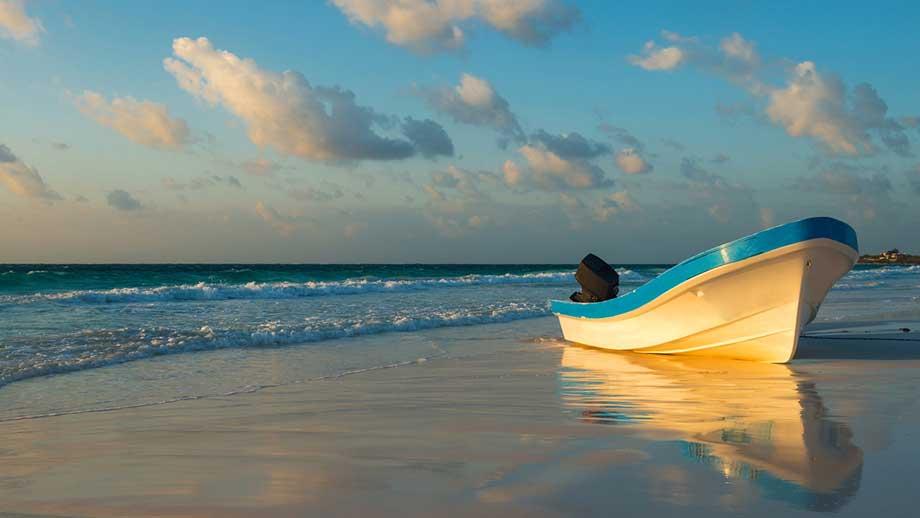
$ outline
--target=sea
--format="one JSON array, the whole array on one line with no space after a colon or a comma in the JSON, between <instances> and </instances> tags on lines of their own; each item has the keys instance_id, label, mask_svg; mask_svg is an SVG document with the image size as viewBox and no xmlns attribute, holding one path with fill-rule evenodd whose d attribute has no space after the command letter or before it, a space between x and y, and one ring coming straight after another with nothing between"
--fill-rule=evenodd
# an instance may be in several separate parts
<instances>
[{"instance_id":1,"label":"sea","mask_svg":"<svg viewBox=\"0 0 920 518\"><path fill-rule=\"evenodd\" d=\"M559 336L549 313L548 300L568 297L576 288L573 265L272 265L232 264L210 265L16 265L0 265L0 421L135 406L254 390L262 387L419 361L445 354L424 332L450 328L477 329L471 336L489 336L487 325L525 341ZM920 320L920 266L859 265L835 285L820 312L818 322L892 322ZM668 269L668 265L618 265L623 294ZM111 368L122 368L120 376L101 375ZM521 325L502 327L498 324L521 321Z\"/></svg>"}]
</instances>

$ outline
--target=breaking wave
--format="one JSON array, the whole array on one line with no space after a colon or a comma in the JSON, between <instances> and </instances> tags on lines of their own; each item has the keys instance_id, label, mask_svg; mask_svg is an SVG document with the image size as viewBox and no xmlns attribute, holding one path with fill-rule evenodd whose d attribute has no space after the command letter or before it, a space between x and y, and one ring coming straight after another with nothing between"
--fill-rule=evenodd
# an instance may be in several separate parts
<instances>
[{"instance_id":1,"label":"breaking wave","mask_svg":"<svg viewBox=\"0 0 920 518\"><path fill-rule=\"evenodd\" d=\"M419 315L397 314L382 318L371 318L364 320L330 319L318 323L291 325L272 321L241 329L216 329L209 326L184 331L167 328L146 328L94 329L58 336L17 338L0 350L0 386L28 378L100 367L161 355L216 349L284 346L391 332L410 332L429 329L498 323L546 316L550 311L545 304L512 303L501 305L485 305L478 309L438 310ZM33 354L38 350L42 351L40 355Z\"/></svg>"},{"instance_id":2,"label":"breaking wave","mask_svg":"<svg viewBox=\"0 0 920 518\"><path fill-rule=\"evenodd\" d=\"M337 281L283 282L251 282L243 284L218 284L202 282L194 284L163 286L149 288L131 287L100 290L81 290L0 297L0 302L11 304L49 301L94 304L175 301L204 301L242 299L289 299L319 296L390 292L401 292L456 287L511 284L566 284L575 283L572 272L541 272L543 273L490 275L471 275L450 278L393 280L379 279L349 279Z\"/></svg>"}]
</instances>

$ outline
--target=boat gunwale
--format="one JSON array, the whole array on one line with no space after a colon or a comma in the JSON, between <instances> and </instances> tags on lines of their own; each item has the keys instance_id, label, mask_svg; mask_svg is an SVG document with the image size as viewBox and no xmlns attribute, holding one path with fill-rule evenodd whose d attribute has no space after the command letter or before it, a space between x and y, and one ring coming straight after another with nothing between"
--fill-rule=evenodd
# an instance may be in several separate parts
<instances>
[{"instance_id":1,"label":"boat gunwale","mask_svg":"<svg viewBox=\"0 0 920 518\"><path fill-rule=\"evenodd\" d=\"M845 222L829 217L812 217L776 226L703 251L681 262L629 293L617 298L595 303L579 303L562 300L551 300L551 311L557 315L578 318L609 318L635 311L652 302L676 287L698 276L725 265L740 262L791 245L817 239L828 239L850 247L858 254L858 243L855 230Z\"/></svg>"}]
</instances>

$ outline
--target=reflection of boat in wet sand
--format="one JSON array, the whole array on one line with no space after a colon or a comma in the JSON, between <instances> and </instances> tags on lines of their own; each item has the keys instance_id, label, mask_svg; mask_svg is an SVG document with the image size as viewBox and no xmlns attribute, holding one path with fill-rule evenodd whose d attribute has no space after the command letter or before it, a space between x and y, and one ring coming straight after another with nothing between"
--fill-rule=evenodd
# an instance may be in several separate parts
<instances>
[{"instance_id":1,"label":"reflection of boat in wet sand","mask_svg":"<svg viewBox=\"0 0 920 518\"><path fill-rule=\"evenodd\" d=\"M703 252L679 264L624 296L596 302L551 301L552 311L558 316L565 340L594 347L650 353L701 355L784 363L794 357L801 329L814 319L825 296L834 283L851 269L858 257L856 233L850 226L838 220L823 217L806 219L774 227Z\"/></svg>"},{"instance_id":2,"label":"reflection of boat in wet sand","mask_svg":"<svg viewBox=\"0 0 920 518\"><path fill-rule=\"evenodd\" d=\"M681 441L688 456L715 468L728 478L752 480L768 496L811 509L829 510L841 507L858 490L862 467L862 450L851 443L852 433L845 424L831 420L814 385L785 366L710 358L670 357L629 354L614 354L578 347L566 347L563 352L561 378L563 398L566 406L580 411L583 421L602 424L624 424L646 437L663 440L676 439Z\"/></svg>"}]
</instances>

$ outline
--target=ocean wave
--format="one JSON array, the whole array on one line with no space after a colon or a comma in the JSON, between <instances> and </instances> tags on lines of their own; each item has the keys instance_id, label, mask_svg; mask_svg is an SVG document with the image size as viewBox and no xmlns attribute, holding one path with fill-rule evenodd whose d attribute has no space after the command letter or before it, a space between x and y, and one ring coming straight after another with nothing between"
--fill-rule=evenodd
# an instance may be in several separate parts
<instances>
[{"instance_id":1,"label":"ocean wave","mask_svg":"<svg viewBox=\"0 0 920 518\"><path fill-rule=\"evenodd\" d=\"M455 327L499 323L546 316L550 314L547 304L511 303L502 305L485 305L477 309L437 310L424 314L397 314L382 318L368 318L364 320L330 319L317 323L292 325L274 321L265 322L248 328L216 328L206 325L194 330L178 330L167 328L148 328L92 329L62 336L34 337L19 337L0 352L0 386L16 381L41 376L107 366L161 355L230 348L271 347L311 343L344 338L392 332L409 332L446 327Z\"/></svg>"},{"instance_id":2,"label":"ocean wave","mask_svg":"<svg viewBox=\"0 0 920 518\"><path fill-rule=\"evenodd\" d=\"M862 279L873 278L899 277L908 276L914 276L920 274L920 265L910 265L908 266L884 266L865 268L858 268L850 271L844 278Z\"/></svg>"},{"instance_id":3,"label":"ocean wave","mask_svg":"<svg viewBox=\"0 0 920 518\"><path fill-rule=\"evenodd\" d=\"M142 302L250 299L288 299L318 296L389 292L401 292L456 287L513 284L547 284L574 283L572 272L541 272L543 273L488 275L469 275L460 277L429 279L348 279L341 281L281 282L251 282L243 284L218 284L201 282L194 284L163 286L148 288L129 287L100 290L81 290L0 297L0 303L15 304L49 301L96 304Z\"/></svg>"}]
</instances>

